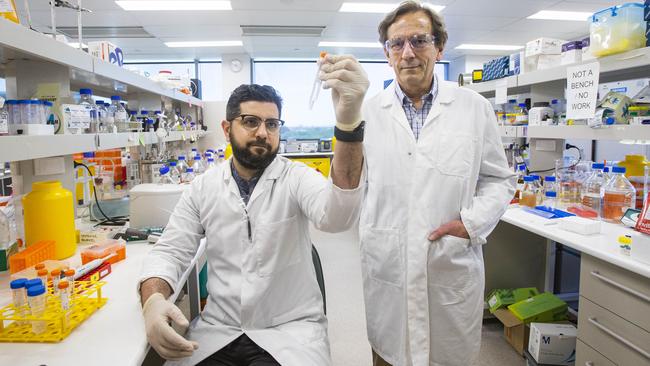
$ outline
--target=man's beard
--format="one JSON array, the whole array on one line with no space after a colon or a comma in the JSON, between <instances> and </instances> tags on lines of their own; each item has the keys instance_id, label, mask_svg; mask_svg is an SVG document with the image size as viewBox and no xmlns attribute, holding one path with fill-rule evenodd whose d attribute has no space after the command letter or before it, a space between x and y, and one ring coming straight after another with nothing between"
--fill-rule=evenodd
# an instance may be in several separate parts
<instances>
[{"instance_id":1,"label":"man's beard","mask_svg":"<svg viewBox=\"0 0 650 366\"><path fill-rule=\"evenodd\" d=\"M238 144L231 132L230 138L233 154L237 160L244 168L254 170L263 170L274 160L277 154L279 146L274 151L271 145L264 141L248 142L245 147ZM266 149L265 153L261 155L255 154L250 150L256 146L262 146Z\"/></svg>"}]
</instances>

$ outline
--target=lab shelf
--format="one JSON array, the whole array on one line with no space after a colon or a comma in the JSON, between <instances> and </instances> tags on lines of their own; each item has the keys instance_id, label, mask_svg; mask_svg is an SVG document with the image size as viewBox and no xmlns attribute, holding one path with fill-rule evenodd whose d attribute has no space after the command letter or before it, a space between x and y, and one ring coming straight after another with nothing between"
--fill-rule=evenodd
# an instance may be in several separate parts
<instances>
[{"instance_id":1,"label":"lab shelf","mask_svg":"<svg viewBox=\"0 0 650 366\"><path fill-rule=\"evenodd\" d=\"M516 138L524 138L528 137L528 126L499 126L500 135L501 137Z\"/></svg>"},{"instance_id":2,"label":"lab shelf","mask_svg":"<svg viewBox=\"0 0 650 366\"><path fill-rule=\"evenodd\" d=\"M45 35L9 21L0 18L0 77L4 77L6 73L6 66L9 61L17 59L21 60L44 61L64 66L69 68L71 88L91 87L95 94L104 96L119 95L126 98L136 97L142 94L157 95L196 106L203 107L203 101L176 91L163 89L160 85L145 77L134 73L128 70L93 57L82 51L55 40Z\"/></svg>"},{"instance_id":3,"label":"lab shelf","mask_svg":"<svg viewBox=\"0 0 650 366\"><path fill-rule=\"evenodd\" d=\"M530 91L531 86L544 84L557 83L566 79L567 68L578 65L592 63L596 61L600 63L600 82L606 82L639 78L648 77L650 74L650 47L647 47L618 54L596 59L588 60L576 64L564 65L558 67L526 73L514 76L507 77L508 87L509 94L518 94ZM495 91L498 80L493 80L486 82L471 84L466 87L486 96L493 96Z\"/></svg>"},{"instance_id":4,"label":"lab shelf","mask_svg":"<svg viewBox=\"0 0 650 366\"><path fill-rule=\"evenodd\" d=\"M575 125L573 126L529 126L527 137L530 138L555 139L576 139L599 140L615 140L619 141L626 140L650 140L650 126L646 125L616 125L599 128L591 128L585 125Z\"/></svg>"},{"instance_id":5,"label":"lab shelf","mask_svg":"<svg viewBox=\"0 0 650 366\"><path fill-rule=\"evenodd\" d=\"M56 156L62 156L77 153L136 146L140 143L140 134L145 145L159 142L154 132L128 133L112 134L57 135L37 136L0 136L0 161L8 162L35 159ZM191 138L191 132L173 131L165 138L165 142L187 140ZM193 132L197 138L204 136L207 132Z\"/></svg>"}]
</instances>

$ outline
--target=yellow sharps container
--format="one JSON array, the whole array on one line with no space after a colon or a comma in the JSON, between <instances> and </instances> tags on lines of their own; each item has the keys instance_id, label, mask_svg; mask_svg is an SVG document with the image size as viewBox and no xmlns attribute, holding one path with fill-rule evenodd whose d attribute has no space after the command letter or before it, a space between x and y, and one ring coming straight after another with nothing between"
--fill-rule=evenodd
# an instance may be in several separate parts
<instances>
[{"instance_id":1,"label":"yellow sharps container","mask_svg":"<svg viewBox=\"0 0 650 366\"><path fill-rule=\"evenodd\" d=\"M42 240L54 240L56 244L56 259L62 259L70 257L75 253L77 248L74 221L74 209L73 196L71 192L63 188L60 181L44 181L32 183L32 191L23 197L25 237L27 246L32 245Z\"/></svg>"}]
</instances>

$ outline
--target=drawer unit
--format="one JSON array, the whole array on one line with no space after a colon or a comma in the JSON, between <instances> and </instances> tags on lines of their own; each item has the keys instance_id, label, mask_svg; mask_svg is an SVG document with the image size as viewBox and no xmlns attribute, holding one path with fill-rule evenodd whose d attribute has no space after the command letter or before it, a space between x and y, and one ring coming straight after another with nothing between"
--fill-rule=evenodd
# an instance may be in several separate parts
<instances>
[{"instance_id":1,"label":"drawer unit","mask_svg":"<svg viewBox=\"0 0 650 366\"><path fill-rule=\"evenodd\" d=\"M600 353L606 358L619 365L633 365L637 366L650 365L650 333L598 305L581 295L580 299L578 329L578 339ZM585 356L578 351L577 355L582 360Z\"/></svg>"},{"instance_id":2,"label":"drawer unit","mask_svg":"<svg viewBox=\"0 0 650 366\"><path fill-rule=\"evenodd\" d=\"M577 339L576 346L576 350L577 354L576 359L575 366L617 366L615 364L605 357L581 341Z\"/></svg>"},{"instance_id":3,"label":"drawer unit","mask_svg":"<svg viewBox=\"0 0 650 366\"><path fill-rule=\"evenodd\" d=\"M581 264L580 287L580 295L638 326L650 333L650 279L590 256L583 253Z\"/></svg>"}]
</instances>

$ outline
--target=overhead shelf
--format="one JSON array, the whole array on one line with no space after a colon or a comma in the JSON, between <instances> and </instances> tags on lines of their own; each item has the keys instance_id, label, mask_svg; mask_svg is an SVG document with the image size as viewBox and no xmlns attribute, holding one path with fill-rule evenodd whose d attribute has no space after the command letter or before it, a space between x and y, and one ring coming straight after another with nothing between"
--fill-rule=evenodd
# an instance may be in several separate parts
<instances>
[{"instance_id":1,"label":"overhead shelf","mask_svg":"<svg viewBox=\"0 0 650 366\"><path fill-rule=\"evenodd\" d=\"M528 133L527 134L528 126L499 126L499 129L501 137L516 138L526 138Z\"/></svg>"},{"instance_id":2,"label":"overhead shelf","mask_svg":"<svg viewBox=\"0 0 650 366\"><path fill-rule=\"evenodd\" d=\"M599 140L615 140L619 141L626 140L650 140L650 125L619 125L607 126L600 128L593 128L583 125L572 126L528 126L528 138L561 139L576 139Z\"/></svg>"},{"instance_id":3,"label":"overhead shelf","mask_svg":"<svg viewBox=\"0 0 650 366\"><path fill-rule=\"evenodd\" d=\"M54 156L60 156L78 153L136 146L141 143L140 136L144 145L159 143L154 132L130 133L104 134L91 134L73 135L67 134L36 136L0 136L0 161L6 162L35 159ZM189 140L193 134L199 138L205 135L205 131L191 132L173 131L165 138L165 142Z\"/></svg>"},{"instance_id":4,"label":"overhead shelf","mask_svg":"<svg viewBox=\"0 0 650 366\"><path fill-rule=\"evenodd\" d=\"M55 40L50 37L4 19L0 18L0 77L5 75L5 65L11 60L17 59L49 62L70 68L70 78L71 86L75 88L85 87L94 89L95 94L104 96L119 95L126 98L135 97L141 94L157 95L201 107L204 103L199 99L176 91L164 89L158 84L147 78L115 65L93 57L85 52Z\"/></svg>"},{"instance_id":5,"label":"overhead shelf","mask_svg":"<svg viewBox=\"0 0 650 366\"><path fill-rule=\"evenodd\" d=\"M557 83L565 81L567 74L567 68L578 65L592 63L598 61L600 64L600 82L606 82L639 78L650 77L650 47L647 47L618 54L591 60L587 60L580 63L559 66L554 68L526 73L505 78L508 83L509 94L517 94L529 91L531 86L544 84ZM466 87L485 95L492 96L495 92L498 80L471 84Z\"/></svg>"}]
</instances>

